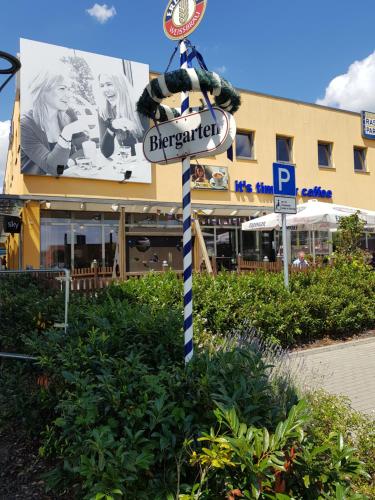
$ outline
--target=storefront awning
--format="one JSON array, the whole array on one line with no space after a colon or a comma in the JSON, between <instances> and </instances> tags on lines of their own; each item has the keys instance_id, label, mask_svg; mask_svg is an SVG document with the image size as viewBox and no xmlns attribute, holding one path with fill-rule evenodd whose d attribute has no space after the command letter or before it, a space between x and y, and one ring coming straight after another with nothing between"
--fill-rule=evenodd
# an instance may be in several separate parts
<instances>
[{"instance_id":1,"label":"storefront awning","mask_svg":"<svg viewBox=\"0 0 375 500\"><path fill-rule=\"evenodd\" d=\"M165 213L182 214L182 207L181 203L167 202L152 200L107 199L90 197L84 198L73 197L33 195L23 195L17 198L21 204L30 201L36 201L40 203L41 209L78 211L82 210L99 212L118 211L120 207L125 207L126 211L130 213ZM255 217L272 211L273 207L265 206L256 206L252 205L246 206L241 205L211 204L195 202L193 201L191 209L199 214L206 215L249 217Z\"/></svg>"}]
</instances>

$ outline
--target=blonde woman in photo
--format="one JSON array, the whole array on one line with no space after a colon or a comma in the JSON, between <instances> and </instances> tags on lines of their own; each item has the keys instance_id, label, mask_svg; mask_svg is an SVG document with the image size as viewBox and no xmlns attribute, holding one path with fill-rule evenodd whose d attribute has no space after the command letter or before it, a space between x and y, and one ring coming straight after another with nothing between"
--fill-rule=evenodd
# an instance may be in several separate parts
<instances>
[{"instance_id":1,"label":"blonde woman in photo","mask_svg":"<svg viewBox=\"0 0 375 500\"><path fill-rule=\"evenodd\" d=\"M67 167L75 163L73 158L78 155L82 148L82 142L86 141L88 137L85 132L88 128L87 121L83 118L78 119L74 111L69 107L70 91L68 78L62 73L57 74L47 71L37 73L35 78L29 83L29 90L32 102L32 108L21 119L21 134L22 138L21 161L21 170L23 174L54 175L61 175Z\"/></svg>"},{"instance_id":2,"label":"blonde woman in photo","mask_svg":"<svg viewBox=\"0 0 375 500\"><path fill-rule=\"evenodd\" d=\"M99 109L99 118L100 146L102 154L106 157L110 157L114 153L115 147L115 138L119 146L127 146L131 148L131 155L135 155L135 144L142 141L144 132L141 122L135 108L136 104L136 99L132 95L132 90L130 84L124 74L112 74L102 73L98 75L99 95L98 99Z\"/></svg>"}]
</instances>

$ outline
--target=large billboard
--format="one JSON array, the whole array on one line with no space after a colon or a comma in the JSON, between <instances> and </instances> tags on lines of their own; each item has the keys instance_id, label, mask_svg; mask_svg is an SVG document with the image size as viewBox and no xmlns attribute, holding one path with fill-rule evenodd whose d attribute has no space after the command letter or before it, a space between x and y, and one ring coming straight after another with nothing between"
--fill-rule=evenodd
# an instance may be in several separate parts
<instances>
[{"instance_id":1,"label":"large billboard","mask_svg":"<svg viewBox=\"0 0 375 500\"><path fill-rule=\"evenodd\" d=\"M80 51L43 43L21 39L21 61L22 65L20 81L21 117L21 173L29 175L43 175L147 183L151 183L151 164L144 158L142 143L145 132L148 128L148 120L136 113L136 103L149 80L149 65Z\"/></svg>"}]
</instances>

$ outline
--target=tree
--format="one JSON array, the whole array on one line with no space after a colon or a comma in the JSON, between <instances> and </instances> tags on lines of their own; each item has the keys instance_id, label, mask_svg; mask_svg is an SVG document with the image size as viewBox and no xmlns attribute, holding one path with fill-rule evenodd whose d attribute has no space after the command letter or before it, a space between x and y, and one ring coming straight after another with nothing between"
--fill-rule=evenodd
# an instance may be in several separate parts
<instances>
[{"instance_id":1,"label":"tree","mask_svg":"<svg viewBox=\"0 0 375 500\"><path fill-rule=\"evenodd\" d=\"M338 231L336 237L336 250L337 256L351 261L358 258L362 260L365 256L365 252L360 247L360 241L364 231L365 222L359 218L358 212L354 214L340 219Z\"/></svg>"}]
</instances>

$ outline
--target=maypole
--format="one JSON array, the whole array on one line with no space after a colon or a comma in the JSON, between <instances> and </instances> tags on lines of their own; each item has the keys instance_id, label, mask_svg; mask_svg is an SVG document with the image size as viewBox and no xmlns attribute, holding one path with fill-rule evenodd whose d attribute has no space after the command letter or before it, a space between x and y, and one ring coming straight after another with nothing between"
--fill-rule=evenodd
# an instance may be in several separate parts
<instances>
[{"instance_id":1,"label":"maypole","mask_svg":"<svg viewBox=\"0 0 375 500\"><path fill-rule=\"evenodd\" d=\"M182 160L182 184L183 218L183 269L184 291L184 349L185 363L189 362L193 355L193 303L192 280L192 242L191 219L191 196L190 173L190 157L188 156ZM181 69L188 69L188 51L183 39L180 43L180 65ZM188 112L189 108L189 92L181 92L181 116Z\"/></svg>"},{"instance_id":2,"label":"maypole","mask_svg":"<svg viewBox=\"0 0 375 500\"><path fill-rule=\"evenodd\" d=\"M231 147L236 131L235 122L232 115L240 107L240 96L229 82L213 72L208 71L202 56L187 38L197 27L202 19L206 8L207 0L170 0L164 15L164 30L167 37L178 42L165 73L151 80L137 103L137 111L153 120L155 124L144 137L143 148L145 157L151 162L165 165L179 161L182 163L183 248L184 312L184 353L185 365L193 358L193 328L192 233L191 180L190 159L219 154L226 151ZM191 91L201 92L206 102L206 108L191 109L189 105L189 95ZM172 108L162 104L162 99L181 92L181 109ZM179 47L180 53L180 69L168 72L173 58ZM211 104L208 93L215 97L215 109ZM199 68L192 68L192 59L197 61Z\"/></svg>"}]
</instances>

